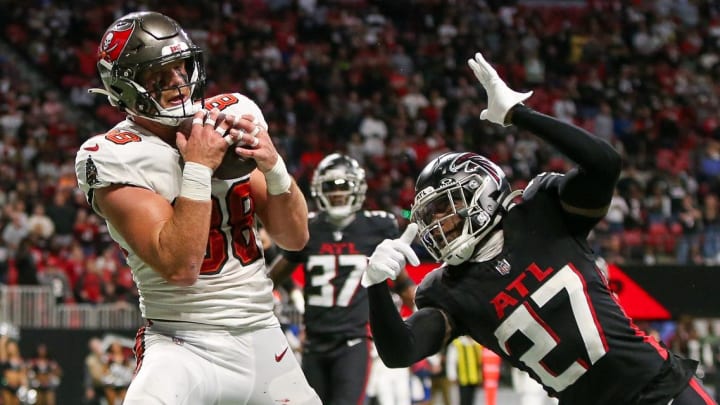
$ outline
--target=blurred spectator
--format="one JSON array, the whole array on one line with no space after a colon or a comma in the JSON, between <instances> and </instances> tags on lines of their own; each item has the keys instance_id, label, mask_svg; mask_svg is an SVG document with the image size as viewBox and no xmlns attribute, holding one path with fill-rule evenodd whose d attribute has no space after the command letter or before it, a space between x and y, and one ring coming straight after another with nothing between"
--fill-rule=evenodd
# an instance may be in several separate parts
<instances>
[{"instance_id":1,"label":"blurred spectator","mask_svg":"<svg viewBox=\"0 0 720 405\"><path fill-rule=\"evenodd\" d=\"M35 254L33 252L33 244L32 240L28 238L24 238L18 247L14 258L15 266L17 273L17 284L22 285L37 285L38 283L37 266Z\"/></svg>"},{"instance_id":2,"label":"blurred spectator","mask_svg":"<svg viewBox=\"0 0 720 405\"><path fill-rule=\"evenodd\" d=\"M627 216L630 214L630 210L625 199L620 194L618 189L616 188L615 192L611 200L605 220L608 224L608 231L612 234L617 234L622 233Z\"/></svg>"},{"instance_id":3,"label":"blurred spectator","mask_svg":"<svg viewBox=\"0 0 720 405\"><path fill-rule=\"evenodd\" d=\"M385 141L388 136L388 130L387 125L383 119L379 116L379 107L375 106L366 106L364 109L364 115L360 121L359 132L363 138L363 147L365 155L371 157L382 157L385 153Z\"/></svg>"},{"instance_id":4,"label":"blurred spectator","mask_svg":"<svg viewBox=\"0 0 720 405\"><path fill-rule=\"evenodd\" d=\"M704 198L704 202L702 212L703 239L702 252L705 264L710 265L716 265L720 264L720 207L718 197L716 193L708 193Z\"/></svg>"},{"instance_id":5,"label":"blurred spectator","mask_svg":"<svg viewBox=\"0 0 720 405\"><path fill-rule=\"evenodd\" d=\"M55 225L55 242L61 246L68 246L72 240L73 236L73 228L75 220L75 210L70 203L68 199L68 191L59 191L54 194L52 201L45 209L47 216L52 220Z\"/></svg>"},{"instance_id":6,"label":"blurred spectator","mask_svg":"<svg viewBox=\"0 0 720 405\"><path fill-rule=\"evenodd\" d=\"M132 378L135 367L135 363L130 353L124 348L120 342L115 341L110 343L106 354L105 361L108 372L103 378L103 382L105 386L105 397L109 405L118 405L122 403Z\"/></svg>"},{"instance_id":7,"label":"blurred spectator","mask_svg":"<svg viewBox=\"0 0 720 405\"><path fill-rule=\"evenodd\" d=\"M372 350L372 364L367 386L367 395L369 403L380 405L409 405L412 403L410 391L410 368L388 368L379 357L373 345Z\"/></svg>"},{"instance_id":8,"label":"blurred spectator","mask_svg":"<svg viewBox=\"0 0 720 405\"><path fill-rule=\"evenodd\" d=\"M702 259L700 245L700 232L702 229L702 212L697 208L693 195L685 195L682 199L682 204L678 213L678 220L682 228L682 233L678 241L676 251L678 264L702 264Z\"/></svg>"},{"instance_id":9,"label":"blurred spectator","mask_svg":"<svg viewBox=\"0 0 720 405\"><path fill-rule=\"evenodd\" d=\"M104 358L104 351L102 339L94 337L89 340L88 345L89 353L86 355L84 364L85 370L84 386L85 390L84 400L83 404L88 405L102 405L105 396L104 389L105 376L109 373Z\"/></svg>"},{"instance_id":10,"label":"blurred spectator","mask_svg":"<svg viewBox=\"0 0 720 405\"><path fill-rule=\"evenodd\" d=\"M454 340L448 345L446 357L446 366L448 380L456 387L459 395L459 405L473 405L477 391L482 385L483 374L482 367L482 346L468 336L460 336Z\"/></svg>"},{"instance_id":11,"label":"blurred spectator","mask_svg":"<svg viewBox=\"0 0 720 405\"><path fill-rule=\"evenodd\" d=\"M48 241L49 241L54 232L55 226L53 220L45 214L45 206L41 203L36 203L33 208L32 214L28 218L27 223L27 227L29 231L34 237Z\"/></svg>"},{"instance_id":12,"label":"blurred spectator","mask_svg":"<svg viewBox=\"0 0 720 405\"><path fill-rule=\"evenodd\" d=\"M448 378L446 365L447 361L446 354L447 348L438 353L440 367L431 375L431 389L430 400L433 404L438 403L441 405L452 405L451 394L451 384ZM440 400L436 399L439 395Z\"/></svg>"},{"instance_id":13,"label":"blurred spectator","mask_svg":"<svg viewBox=\"0 0 720 405\"><path fill-rule=\"evenodd\" d=\"M100 226L98 222L98 218L95 214L90 212L88 208L80 208L77 212L73 229L74 240L78 242L81 247L83 252L86 257L97 255L99 247Z\"/></svg>"},{"instance_id":14,"label":"blurred spectator","mask_svg":"<svg viewBox=\"0 0 720 405\"><path fill-rule=\"evenodd\" d=\"M2 396L4 405L20 405L19 393L23 390L27 390L28 384L27 371L25 361L20 352L19 346L17 341L5 335L0 335L0 370L2 373L1 377L3 383Z\"/></svg>"},{"instance_id":15,"label":"blurred spectator","mask_svg":"<svg viewBox=\"0 0 720 405\"><path fill-rule=\"evenodd\" d=\"M0 129L3 129L0 133L5 134L7 140L14 139L18 137L19 128L24 124L23 112L17 109L16 103L10 102L4 105L4 110L0 116Z\"/></svg>"},{"instance_id":16,"label":"blurred spectator","mask_svg":"<svg viewBox=\"0 0 720 405\"><path fill-rule=\"evenodd\" d=\"M417 84L411 82L408 86L406 94L401 97L401 102L409 118L413 120L419 118L419 112L429 106L430 106L430 102L426 96L421 92Z\"/></svg>"},{"instance_id":17,"label":"blurred spectator","mask_svg":"<svg viewBox=\"0 0 720 405\"><path fill-rule=\"evenodd\" d=\"M645 201L648 217L649 226L656 223L666 223L671 219L672 213L672 202L667 192L667 184L661 180L656 180L650 184L648 196Z\"/></svg>"},{"instance_id":18,"label":"blurred spectator","mask_svg":"<svg viewBox=\"0 0 720 405\"><path fill-rule=\"evenodd\" d=\"M75 296L77 302L90 303L102 303L106 302L106 288L102 273L102 269L98 266L97 260L86 260L86 269L77 280L75 284Z\"/></svg>"},{"instance_id":19,"label":"blurred spectator","mask_svg":"<svg viewBox=\"0 0 720 405\"><path fill-rule=\"evenodd\" d=\"M511 368L511 378L513 390L520 395L519 401L519 405L541 405L556 404L558 403L557 399L550 398L540 384L531 378L527 372L515 368Z\"/></svg>"},{"instance_id":20,"label":"blurred spectator","mask_svg":"<svg viewBox=\"0 0 720 405\"><path fill-rule=\"evenodd\" d=\"M8 277L10 262L9 264L10 258L10 250L5 243L3 239L0 239L0 284L8 284Z\"/></svg>"},{"instance_id":21,"label":"blurred spectator","mask_svg":"<svg viewBox=\"0 0 720 405\"><path fill-rule=\"evenodd\" d=\"M36 405L56 405L56 391L61 382L62 374L62 369L56 360L50 355L46 344L40 343L36 348L36 352L35 356L29 360L28 369L28 373L30 386L36 390L37 396Z\"/></svg>"},{"instance_id":22,"label":"blurred spectator","mask_svg":"<svg viewBox=\"0 0 720 405\"><path fill-rule=\"evenodd\" d=\"M27 220L22 212L12 211L9 213L10 221L5 226L2 233L2 238L7 246L13 249L18 249L22 241L27 238L30 232L28 226Z\"/></svg>"},{"instance_id":23,"label":"blurred spectator","mask_svg":"<svg viewBox=\"0 0 720 405\"><path fill-rule=\"evenodd\" d=\"M414 364L410 368L410 395L413 405L430 405L432 380L431 379L432 375L436 373L440 370L440 358L437 354L427 357Z\"/></svg>"}]
</instances>

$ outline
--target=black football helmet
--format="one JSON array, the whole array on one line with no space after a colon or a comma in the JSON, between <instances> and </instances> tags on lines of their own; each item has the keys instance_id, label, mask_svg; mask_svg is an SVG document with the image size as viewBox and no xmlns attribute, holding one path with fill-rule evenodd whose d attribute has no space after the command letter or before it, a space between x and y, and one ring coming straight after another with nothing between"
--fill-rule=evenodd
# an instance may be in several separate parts
<instances>
[{"instance_id":1,"label":"black football helmet","mask_svg":"<svg viewBox=\"0 0 720 405\"><path fill-rule=\"evenodd\" d=\"M175 20L156 12L136 12L125 15L114 22L104 34L98 49L98 59L97 66L104 89L90 89L90 92L103 94L107 96L111 104L130 114L144 117L165 125L177 126L182 119L190 117L201 108L201 103L195 103L203 97L206 78L201 49L194 44L186 33ZM166 90L162 88L146 89L140 81L144 72L157 69L167 64L179 60L184 60L188 77L184 86L174 88L181 94L181 87L190 87L190 97L183 104L170 108L164 108L154 98L151 93Z\"/></svg>"},{"instance_id":2,"label":"black football helmet","mask_svg":"<svg viewBox=\"0 0 720 405\"><path fill-rule=\"evenodd\" d=\"M315 170L311 183L311 196L316 199L319 210L327 212L332 219L343 219L360 210L365 199L367 188L364 170L355 159L343 154L334 153L324 157Z\"/></svg>"},{"instance_id":3,"label":"black football helmet","mask_svg":"<svg viewBox=\"0 0 720 405\"><path fill-rule=\"evenodd\" d=\"M511 199L515 197L503 171L499 166L483 156L473 153L446 153L434 159L422 170L416 182L414 202L411 211L411 221L417 223L420 241L435 260L457 265L470 259L479 243L498 225Z\"/></svg>"}]
</instances>

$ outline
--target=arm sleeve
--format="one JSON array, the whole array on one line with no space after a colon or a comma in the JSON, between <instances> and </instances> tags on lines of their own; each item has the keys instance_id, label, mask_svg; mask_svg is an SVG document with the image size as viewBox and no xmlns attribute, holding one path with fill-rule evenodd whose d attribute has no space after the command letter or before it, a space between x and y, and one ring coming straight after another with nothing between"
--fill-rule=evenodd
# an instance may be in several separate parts
<instances>
[{"instance_id":1,"label":"arm sleeve","mask_svg":"<svg viewBox=\"0 0 720 405\"><path fill-rule=\"evenodd\" d=\"M433 308L424 308L417 311L404 321L399 314L393 301L387 283L381 283L368 287L370 318L370 325L377 350L380 357L386 366L393 368L408 367L420 360L439 351L444 341L445 335L445 319L440 310Z\"/></svg>"},{"instance_id":2,"label":"arm sleeve","mask_svg":"<svg viewBox=\"0 0 720 405\"><path fill-rule=\"evenodd\" d=\"M604 216L613 194L622 166L621 156L612 146L605 141L580 128L536 111L523 105L513 107L511 121L518 127L532 132L550 144L578 165L564 176L563 183L560 187L560 198L563 203L575 209L573 213L591 217Z\"/></svg>"}]
</instances>

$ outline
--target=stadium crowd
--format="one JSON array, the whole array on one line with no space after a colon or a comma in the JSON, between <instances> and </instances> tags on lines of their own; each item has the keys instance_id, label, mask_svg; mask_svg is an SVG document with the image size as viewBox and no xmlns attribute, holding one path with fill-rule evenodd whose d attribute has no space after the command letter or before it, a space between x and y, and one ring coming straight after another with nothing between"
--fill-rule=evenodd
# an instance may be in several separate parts
<instances>
[{"instance_id":1,"label":"stadium crowd","mask_svg":"<svg viewBox=\"0 0 720 405\"><path fill-rule=\"evenodd\" d=\"M360 161L368 173L367 207L402 214L411 205L416 174L430 158L447 151L475 150L500 163L515 187L522 187L534 175L543 171L565 171L569 162L530 135L513 127L499 128L478 119L485 100L464 62L473 50L482 48L511 87L536 91L528 103L537 110L571 121L608 140L623 153L625 168L609 213L592 234L596 249L609 263L720 265L720 85L720 4L711 0L564 1L562 6L533 6L525 2L427 0L348 0L326 1L300 0L186 1L62 1L10 2L0 15L1 41L19 55L20 62L0 53L0 284L52 284L59 302L135 302L137 294L121 251L110 239L103 221L91 211L76 184L73 168L76 147L93 134L86 124L71 120L69 112L79 110L97 118L99 128L123 118L101 98L87 94L86 88L99 86L95 64L99 35L114 19L132 10L153 9L181 19L195 41L208 53L208 96L226 88L246 93L261 105L275 143L305 193L314 167L329 152L341 151ZM27 70L40 75L46 83L37 83Z\"/></svg>"}]
</instances>

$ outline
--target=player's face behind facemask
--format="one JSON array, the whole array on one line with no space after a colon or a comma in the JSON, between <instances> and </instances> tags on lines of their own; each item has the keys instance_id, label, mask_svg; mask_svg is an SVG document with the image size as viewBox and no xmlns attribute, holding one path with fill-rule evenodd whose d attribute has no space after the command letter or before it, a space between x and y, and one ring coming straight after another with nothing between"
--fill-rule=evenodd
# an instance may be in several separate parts
<instances>
[{"instance_id":1,"label":"player's face behind facemask","mask_svg":"<svg viewBox=\"0 0 720 405\"><path fill-rule=\"evenodd\" d=\"M311 193L315 200L319 210L326 212L332 220L343 220L351 216L362 208L367 188L364 171L355 160L347 156L338 154L331 154L322 160L315 172L311 184Z\"/></svg>"},{"instance_id":2,"label":"player's face behind facemask","mask_svg":"<svg viewBox=\"0 0 720 405\"><path fill-rule=\"evenodd\" d=\"M435 260L457 265L470 259L478 246L490 232L494 231L501 220L501 203L510 193L510 188L500 168L482 156L468 153L450 153L441 156L429 163L419 176L416 185L416 194L411 213L410 220L418 224L420 241Z\"/></svg>"},{"instance_id":3,"label":"player's face behind facemask","mask_svg":"<svg viewBox=\"0 0 720 405\"><path fill-rule=\"evenodd\" d=\"M169 126L176 126L184 119L190 117L200 109L205 85L205 73L201 51L174 20L162 14L153 12L139 12L129 14L117 20L105 33L98 50L98 69L105 89L93 89L89 91L107 95L110 103L132 115L142 117Z\"/></svg>"}]
</instances>

